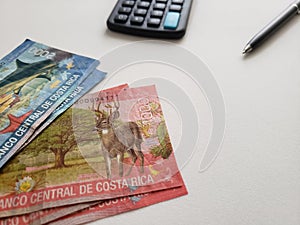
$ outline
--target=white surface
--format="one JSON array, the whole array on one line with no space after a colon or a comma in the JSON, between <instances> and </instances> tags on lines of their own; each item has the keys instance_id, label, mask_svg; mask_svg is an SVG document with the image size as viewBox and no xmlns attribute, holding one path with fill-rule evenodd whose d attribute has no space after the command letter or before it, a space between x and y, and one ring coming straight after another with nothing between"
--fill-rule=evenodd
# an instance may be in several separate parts
<instances>
[{"instance_id":1,"label":"white surface","mask_svg":"<svg viewBox=\"0 0 300 225\"><path fill-rule=\"evenodd\" d=\"M300 34L300 18L296 18L260 49L246 58L241 57L241 50L252 35L287 6L290 0L251 0L232 0L222 1L194 0L188 31L184 39L175 42L196 54L209 66L222 90L226 103L227 114L226 116L227 128L221 153L213 165L206 172L198 173L201 151L196 152L189 164L182 170L189 192L188 196L173 200L121 215L98 221L92 224L150 225L154 224L177 225L187 224L194 225L296 225L300 224L300 78L299 70L300 56L299 38ZM0 44L0 55L4 56L27 37L31 39L77 53L99 58L107 52L120 45L145 39L107 32L105 22L116 1L92 0L53 0L49 1L37 0L0 0L0 25L1 29Z\"/></svg>"}]
</instances>

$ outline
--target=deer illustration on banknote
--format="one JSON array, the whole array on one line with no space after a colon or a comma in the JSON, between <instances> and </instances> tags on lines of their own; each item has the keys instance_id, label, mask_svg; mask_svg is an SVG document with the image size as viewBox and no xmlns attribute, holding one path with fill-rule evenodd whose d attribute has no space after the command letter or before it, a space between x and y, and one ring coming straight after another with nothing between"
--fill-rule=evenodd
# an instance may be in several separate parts
<instances>
[{"instance_id":1,"label":"deer illustration on banknote","mask_svg":"<svg viewBox=\"0 0 300 225\"><path fill-rule=\"evenodd\" d=\"M95 115L95 126L102 143L103 151L105 162L107 178L111 178L111 160L116 157L117 161L119 173L122 178L123 174L123 164L125 153L128 153L132 161L130 168L126 175L130 174L133 167L138 159L140 160L140 172L143 173L144 171L144 155L141 148L141 144L143 140L140 130L138 126L135 122L125 122L118 120L120 116L119 107L120 109L120 104L117 94L113 100L113 106L107 105L108 110L100 110L101 100L95 109L94 103L92 109Z\"/></svg>"}]
</instances>

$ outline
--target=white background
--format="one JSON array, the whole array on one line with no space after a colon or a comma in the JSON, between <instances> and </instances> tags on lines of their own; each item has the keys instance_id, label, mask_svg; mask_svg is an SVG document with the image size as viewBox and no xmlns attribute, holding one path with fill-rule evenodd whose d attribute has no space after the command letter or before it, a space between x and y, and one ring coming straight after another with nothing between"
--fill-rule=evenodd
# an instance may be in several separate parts
<instances>
[{"instance_id":1,"label":"white background","mask_svg":"<svg viewBox=\"0 0 300 225\"><path fill-rule=\"evenodd\" d=\"M201 151L197 152L182 172L190 194L184 197L99 221L93 224L153 225L151 224L180 225L185 224L196 225L300 225L300 72L299 68L300 62L300 17L294 19L270 40L254 53L245 58L241 56L242 48L253 35L289 4L290 0L230 0L224 1L194 0L187 34L182 40L173 42L191 51L199 57L209 66L223 93L226 104L226 122L227 126L222 150L214 164L206 172L198 173ZM113 33L107 30L105 23L116 1L102 0L0 0L0 55L4 56L27 38L66 50L96 58L99 58L120 45L146 39Z\"/></svg>"}]
</instances>

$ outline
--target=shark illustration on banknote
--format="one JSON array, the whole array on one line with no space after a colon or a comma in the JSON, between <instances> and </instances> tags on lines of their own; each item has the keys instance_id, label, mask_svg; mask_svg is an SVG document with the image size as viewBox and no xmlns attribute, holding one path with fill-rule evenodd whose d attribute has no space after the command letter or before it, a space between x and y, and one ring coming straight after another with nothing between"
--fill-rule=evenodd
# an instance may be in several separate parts
<instances>
[{"instance_id":1,"label":"shark illustration on banknote","mask_svg":"<svg viewBox=\"0 0 300 225\"><path fill-rule=\"evenodd\" d=\"M17 59L16 61L17 69L6 77L5 79L0 81L0 94L1 98L0 103L0 113L2 113L6 110L11 107L16 103L16 98L18 102L20 91L24 86L32 80L36 78L44 78L51 82L51 73L52 69L56 67L56 64L48 60L43 61L30 64L21 61Z\"/></svg>"}]
</instances>

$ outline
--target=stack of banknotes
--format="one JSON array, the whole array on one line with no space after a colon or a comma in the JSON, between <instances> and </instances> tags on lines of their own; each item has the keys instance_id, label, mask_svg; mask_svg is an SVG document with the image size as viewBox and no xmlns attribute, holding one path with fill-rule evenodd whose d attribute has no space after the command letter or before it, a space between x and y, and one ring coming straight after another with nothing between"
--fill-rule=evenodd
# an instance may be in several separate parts
<instances>
[{"instance_id":1,"label":"stack of banknotes","mask_svg":"<svg viewBox=\"0 0 300 225\"><path fill-rule=\"evenodd\" d=\"M60 50L29 40L27 40L0 61L0 225L43 224L82 224L137 209L188 194L177 165L158 95L154 85L132 88L125 84L92 93L88 92L105 78L106 74L96 69L100 61Z\"/></svg>"}]
</instances>

